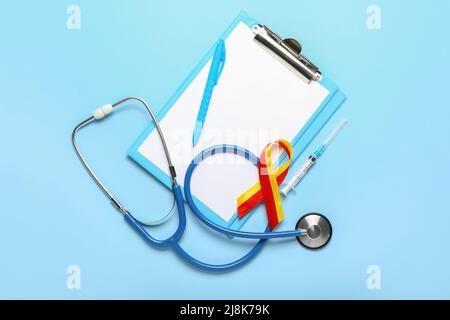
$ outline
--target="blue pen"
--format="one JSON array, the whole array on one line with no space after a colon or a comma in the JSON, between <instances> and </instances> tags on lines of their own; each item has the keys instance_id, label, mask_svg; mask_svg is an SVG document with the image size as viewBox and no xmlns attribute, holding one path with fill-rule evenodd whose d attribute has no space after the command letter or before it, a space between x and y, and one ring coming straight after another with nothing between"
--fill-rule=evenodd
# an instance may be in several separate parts
<instances>
[{"instance_id":1,"label":"blue pen","mask_svg":"<svg viewBox=\"0 0 450 320\"><path fill-rule=\"evenodd\" d=\"M221 74L225 63L226 53L224 40L220 39L217 44L214 53L209 73L200 107L197 118L192 138L193 146L195 146L198 141L200 137L210 102L213 90L216 85Z\"/></svg>"}]
</instances>

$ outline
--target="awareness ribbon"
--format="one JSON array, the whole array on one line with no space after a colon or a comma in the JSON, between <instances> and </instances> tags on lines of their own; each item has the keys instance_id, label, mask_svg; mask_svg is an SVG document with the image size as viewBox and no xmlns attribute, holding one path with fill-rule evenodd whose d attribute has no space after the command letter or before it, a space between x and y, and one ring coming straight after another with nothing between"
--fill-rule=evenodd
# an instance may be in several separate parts
<instances>
[{"instance_id":1,"label":"awareness ribbon","mask_svg":"<svg viewBox=\"0 0 450 320\"><path fill-rule=\"evenodd\" d=\"M269 227L271 231L284 219L284 215L279 188L278 188L285 178L288 172L293 152L292 144L285 140L278 140L267 145L262 152L259 159L258 164L259 181L237 198L237 205L238 219L242 218L261 202L264 201L265 206L268 219ZM288 154L288 160L275 170L272 161L271 154L273 146L279 146Z\"/></svg>"}]
</instances>

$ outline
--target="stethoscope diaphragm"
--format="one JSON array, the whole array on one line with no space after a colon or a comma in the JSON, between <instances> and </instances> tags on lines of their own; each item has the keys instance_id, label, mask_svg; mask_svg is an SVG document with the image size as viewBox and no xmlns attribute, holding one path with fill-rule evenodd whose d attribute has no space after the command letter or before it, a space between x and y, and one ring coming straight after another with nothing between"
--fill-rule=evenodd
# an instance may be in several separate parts
<instances>
[{"instance_id":1,"label":"stethoscope diaphragm","mask_svg":"<svg viewBox=\"0 0 450 320\"><path fill-rule=\"evenodd\" d=\"M319 249L325 246L330 240L332 236L332 228L331 224L328 219L324 216L320 214L316 213L310 213L300 218L296 225L296 229L301 230L302 234L296 237L299 243L303 246L309 249Z\"/></svg>"}]
</instances>

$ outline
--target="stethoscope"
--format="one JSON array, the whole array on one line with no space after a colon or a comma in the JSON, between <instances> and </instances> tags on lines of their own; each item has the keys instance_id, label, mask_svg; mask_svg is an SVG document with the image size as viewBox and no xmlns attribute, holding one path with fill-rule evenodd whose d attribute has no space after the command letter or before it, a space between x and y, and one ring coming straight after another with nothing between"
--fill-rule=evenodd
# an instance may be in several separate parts
<instances>
[{"instance_id":1,"label":"stethoscope","mask_svg":"<svg viewBox=\"0 0 450 320\"><path fill-rule=\"evenodd\" d=\"M328 219L321 214L311 213L300 218L296 225L295 230L270 232L268 227L262 232L250 232L235 230L220 226L207 218L201 211L194 200L191 191L191 179L194 171L200 162L209 157L222 153L232 153L244 157L254 164L258 164L258 157L248 150L234 145L219 145L205 149L192 160L185 175L184 190L186 200L194 215L204 224L216 231L231 237L254 239L259 240L244 256L230 263L216 265L203 262L194 258L180 246L179 241L184 233L186 226L186 215L183 196L181 188L177 183L175 167L173 166L165 139L156 117L146 101L138 97L128 97L111 104L106 105L98 109L89 117L78 124L72 132L72 143L76 153L85 168L99 187L117 209L124 217L128 224L140 234L150 244L159 248L171 248L184 260L194 266L207 271L228 271L238 268L253 259L261 250L268 239L283 238L296 238L301 245L310 249L318 249L324 247L332 237L332 228ZM175 232L167 238L162 240L155 238L149 234L146 228L153 225L141 221L131 214L106 187L89 166L80 151L76 143L76 135L79 129L110 114L115 108L131 100L137 101L143 104L152 119L163 146L169 169L174 197L179 219L179 223ZM164 222L169 217L169 213L164 219L158 223Z\"/></svg>"}]
</instances>

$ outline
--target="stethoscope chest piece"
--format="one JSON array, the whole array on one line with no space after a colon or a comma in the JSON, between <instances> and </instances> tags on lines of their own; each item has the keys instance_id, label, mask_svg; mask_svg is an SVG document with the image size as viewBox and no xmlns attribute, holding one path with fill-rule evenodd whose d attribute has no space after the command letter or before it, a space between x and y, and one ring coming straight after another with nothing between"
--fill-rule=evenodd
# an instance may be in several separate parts
<instances>
[{"instance_id":1,"label":"stethoscope chest piece","mask_svg":"<svg viewBox=\"0 0 450 320\"><path fill-rule=\"evenodd\" d=\"M311 213L301 217L297 223L296 228L302 231L301 235L297 237L298 242L303 246L309 249L319 249L323 247L330 241L332 234L332 228L331 224L328 219L324 216L320 214L316 213Z\"/></svg>"}]
</instances>

